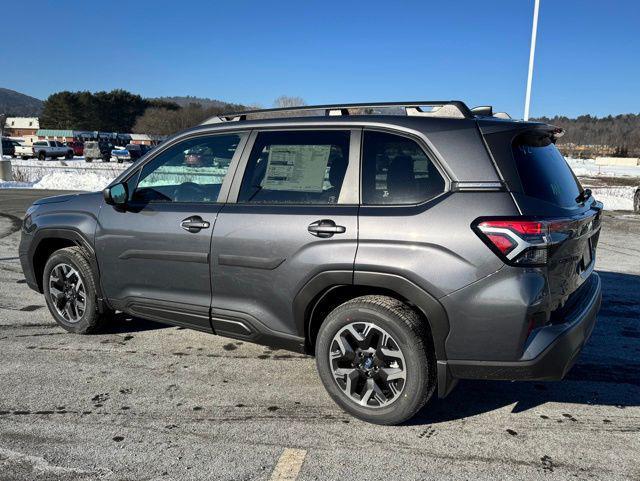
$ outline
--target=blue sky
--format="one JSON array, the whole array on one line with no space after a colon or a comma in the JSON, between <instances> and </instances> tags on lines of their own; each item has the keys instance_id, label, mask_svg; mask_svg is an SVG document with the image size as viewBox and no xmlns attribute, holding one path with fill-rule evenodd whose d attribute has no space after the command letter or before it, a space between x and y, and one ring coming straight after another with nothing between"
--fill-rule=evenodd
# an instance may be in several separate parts
<instances>
[{"instance_id":1,"label":"blue sky","mask_svg":"<svg viewBox=\"0 0 640 481\"><path fill-rule=\"evenodd\" d=\"M242 103L258 103L268 108L278 95L297 95L312 103L439 99L461 98L471 106L488 104L522 118L534 0L365 1L203 1L57 1L7 2L2 6L3 32L0 48L0 85L41 98L60 90L107 90L123 88L145 96L195 95ZM587 113L598 115L640 112L640 2L636 0L541 0L540 18L531 111L532 116L561 114L571 116Z\"/></svg>"}]
</instances>

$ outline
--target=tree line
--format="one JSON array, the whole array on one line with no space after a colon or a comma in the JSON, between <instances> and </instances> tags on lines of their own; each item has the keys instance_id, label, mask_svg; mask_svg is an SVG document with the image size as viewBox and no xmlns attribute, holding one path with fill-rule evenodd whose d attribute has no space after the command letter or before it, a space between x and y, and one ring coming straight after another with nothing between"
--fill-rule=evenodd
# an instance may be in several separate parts
<instances>
[{"instance_id":1,"label":"tree line","mask_svg":"<svg viewBox=\"0 0 640 481\"><path fill-rule=\"evenodd\" d=\"M124 90L117 89L109 92L102 91L94 93L86 91L78 92L63 91L53 94L44 102L43 109L40 119L41 128L57 129L94 130L112 132L130 132L135 124L136 120L150 108L163 108L169 110L177 110L181 107L174 103L151 99L145 99L140 96Z\"/></svg>"},{"instance_id":2,"label":"tree line","mask_svg":"<svg viewBox=\"0 0 640 481\"><path fill-rule=\"evenodd\" d=\"M194 126L215 115L260 107L229 103L210 99L203 99L192 97L145 98L125 90L117 89L109 92L103 91L94 93L87 91L74 92L64 91L53 94L46 99L40 119L41 128L115 132L129 132L159 135L170 135L187 128ZM304 100L299 97L280 96L275 100L274 107L287 107L304 104Z\"/></svg>"},{"instance_id":3,"label":"tree line","mask_svg":"<svg viewBox=\"0 0 640 481\"><path fill-rule=\"evenodd\" d=\"M559 147L572 145L577 146L592 146L593 155L604 155L608 152L618 156L640 156L640 114L624 114L615 116L597 117L589 115L583 115L573 119L564 116L546 117L533 119L561 127L565 130L565 135L558 140Z\"/></svg>"}]
</instances>

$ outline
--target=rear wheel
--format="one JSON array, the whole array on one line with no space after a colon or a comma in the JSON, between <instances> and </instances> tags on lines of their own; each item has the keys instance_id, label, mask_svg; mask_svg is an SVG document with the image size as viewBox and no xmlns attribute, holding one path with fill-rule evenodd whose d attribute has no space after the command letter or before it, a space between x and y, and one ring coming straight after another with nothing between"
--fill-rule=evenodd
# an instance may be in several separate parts
<instances>
[{"instance_id":1,"label":"rear wheel","mask_svg":"<svg viewBox=\"0 0 640 481\"><path fill-rule=\"evenodd\" d=\"M68 152L67 151L67 155L66 153L65 158L69 160L69 159L73 159L74 155L72 151Z\"/></svg>"},{"instance_id":2,"label":"rear wheel","mask_svg":"<svg viewBox=\"0 0 640 481\"><path fill-rule=\"evenodd\" d=\"M102 313L98 312L98 301L96 289L97 280L83 251L78 247L69 247L54 252L48 260L45 266L43 276L43 289L47 305L51 313L59 325L69 332L84 334L99 332L104 326L109 317L110 311Z\"/></svg>"},{"instance_id":3,"label":"rear wheel","mask_svg":"<svg viewBox=\"0 0 640 481\"><path fill-rule=\"evenodd\" d=\"M85 157L85 162L90 163L91 163L93 159L89 157Z\"/></svg>"},{"instance_id":4,"label":"rear wheel","mask_svg":"<svg viewBox=\"0 0 640 481\"><path fill-rule=\"evenodd\" d=\"M329 394L342 409L359 418L372 423L390 425L399 424L411 418L430 398L436 388L436 363L428 326L413 309L400 301L386 296L363 296L344 303L330 313L320 328L316 342L316 364L322 381Z\"/></svg>"}]
</instances>

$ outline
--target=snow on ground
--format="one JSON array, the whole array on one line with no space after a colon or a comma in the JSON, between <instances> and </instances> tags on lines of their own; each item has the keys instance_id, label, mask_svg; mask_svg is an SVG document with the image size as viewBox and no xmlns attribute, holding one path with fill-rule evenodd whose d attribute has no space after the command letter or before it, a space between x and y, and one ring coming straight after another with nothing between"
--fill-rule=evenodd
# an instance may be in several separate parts
<instances>
[{"instance_id":1,"label":"snow on ground","mask_svg":"<svg viewBox=\"0 0 640 481\"><path fill-rule=\"evenodd\" d=\"M567 158L567 162L578 177L640 177L640 166L633 167L627 166L616 166L596 165L595 159L581 159Z\"/></svg>"},{"instance_id":2,"label":"snow on ground","mask_svg":"<svg viewBox=\"0 0 640 481\"><path fill-rule=\"evenodd\" d=\"M95 191L103 189L107 185L125 169L129 167L129 163L124 164L100 162L87 163L82 156L67 160L48 160L42 161L34 159L12 159L13 182L0 182L0 188L25 188L71 190Z\"/></svg>"},{"instance_id":3,"label":"snow on ground","mask_svg":"<svg viewBox=\"0 0 640 481\"><path fill-rule=\"evenodd\" d=\"M593 196L599 201L603 203L605 210L633 210L633 201L636 188L628 186L614 186L612 187L596 187L592 188Z\"/></svg>"}]
</instances>

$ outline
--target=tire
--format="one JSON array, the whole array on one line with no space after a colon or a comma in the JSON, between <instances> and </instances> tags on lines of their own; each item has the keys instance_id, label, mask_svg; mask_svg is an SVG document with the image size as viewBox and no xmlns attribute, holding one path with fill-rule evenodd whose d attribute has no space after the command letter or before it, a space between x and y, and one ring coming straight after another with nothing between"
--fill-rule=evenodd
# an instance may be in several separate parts
<instances>
[{"instance_id":1,"label":"tire","mask_svg":"<svg viewBox=\"0 0 640 481\"><path fill-rule=\"evenodd\" d=\"M356 417L368 422L384 425L396 425L408 420L416 414L432 396L436 386L436 362L432 339L428 325L412 308L400 301L386 296L370 295L353 299L335 308L327 317L320 327L316 343L316 364L321 379L329 395L342 409ZM363 359L357 352L362 346L352 351L356 363L347 364L345 371L353 372L359 379L354 381L356 386L363 382L363 394L369 387L370 377L383 394L384 403L372 398L363 405L367 394L362 395L359 401L348 395L334 375L334 363L344 363L348 356L342 356L339 360L329 359L332 354L349 351L341 349L336 339L340 333L346 333L342 343L358 344L349 331L350 326L361 330L365 322L370 325L369 335L364 336L363 344L367 344L367 339L377 339L372 363L368 363L367 353ZM386 359L396 359L390 364L378 357L383 333L390 337L385 346L388 352L401 352ZM400 371L404 369L404 381L395 380L385 385L380 372L387 370ZM391 383L395 383L395 393L389 388ZM346 381L349 376L345 374L341 382ZM366 374L362 373L366 364Z\"/></svg>"},{"instance_id":2,"label":"tire","mask_svg":"<svg viewBox=\"0 0 640 481\"><path fill-rule=\"evenodd\" d=\"M93 159L89 157L85 157L85 162L90 163L91 163Z\"/></svg>"},{"instance_id":3,"label":"tire","mask_svg":"<svg viewBox=\"0 0 640 481\"><path fill-rule=\"evenodd\" d=\"M44 151L40 151L38 154L38 160L46 160L46 155Z\"/></svg>"},{"instance_id":4,"label":"tire","mask_svg":"<svg viewBox=\"0 0 640 481\"><path fill-rule=\"evenodd\" d=\"M69 152L65 155L65 159L69 160L72 159L73 159L74 155L73 152Z\"/></svg>"},{"instance_id":5,"label":"tire","mask_svg":"<svg viewBox=\"0 0 640 481\"><path fill-rule=\"evenodd\" d=\"M69 247L54 252L46 262L43 275L43 289L47 305L56 322L67 331L78 334L85 334L101 332L111 316L112 311L98 312L98 303L96 287L97 280L85 255L79 247ZM54 278L65 278L61 274L66 270L64 266L70 268L76 272L68 278L72 282L79 278L82 283L85 299L84 308L81 314L79 308L71 311L79 316L77 320L69 319L60 313L55 300L56 294L54 290L60 287L60 291L64 290L59 283L52 281L52 271ZM58 305L66 305L65 300L59 300Z\"/></svg>"},{"instance_id":6,"label":"tire","mask_svg":"<svg viewBox=\"0 0 640 481\"><path fill-rule=\"evenodd\" d=\"M634 210L636 213L640 213L640 188L637 190L636 191L634 197Z\"/></svg>"}]
</instances>

